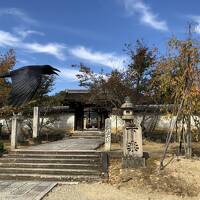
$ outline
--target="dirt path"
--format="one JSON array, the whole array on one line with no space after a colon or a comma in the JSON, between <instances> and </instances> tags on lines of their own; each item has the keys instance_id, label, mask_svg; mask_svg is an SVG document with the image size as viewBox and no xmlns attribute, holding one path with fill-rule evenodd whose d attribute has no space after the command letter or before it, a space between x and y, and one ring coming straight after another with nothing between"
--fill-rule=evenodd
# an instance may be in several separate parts
<instances>
[{"instance_id":1,"label":"dirt path","mask_svg":"<svg viewBox=\"0 0 200 200\"><path fill-rule=\"evenodd\" d=\"M168 194L159 192L148 192L141 188L133 188L132 190L124 188L120 189L117 188L111 185L105 183L101 184L95 183L97 184L86 184L70 185L66 185L58 186L43 199L46 200L98 200L150 200L199 200L200 198L200 197L189 197L181 198L183 197Z\"/></svg>"}]
</instances>

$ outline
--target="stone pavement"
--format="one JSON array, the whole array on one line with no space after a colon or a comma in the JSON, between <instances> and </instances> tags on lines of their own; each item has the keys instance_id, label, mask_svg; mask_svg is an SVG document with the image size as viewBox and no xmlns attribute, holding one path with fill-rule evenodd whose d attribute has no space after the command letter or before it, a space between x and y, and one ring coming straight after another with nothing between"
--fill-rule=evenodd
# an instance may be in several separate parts
<instances>
[{"instance_id":1,"label":"stone pavement","mask_svg":"<svg viewBox=\"0 0 200 200\"><path fill-rule=\"evenodd\" d=\"M0 181L0 200L39 200L43 198L45 194L49 192L51 189L57 185L57 183L51 182L47 182L19 181Z\"/></svg>"},{"instance_id":2,"label":"stone pavement","mask_svg":"<svg viewBox=\"0 0 200 200\"><path fill-rule=\"evenodd\" d=\"M28 148L25 149L27 150L93 150L97 149L100 145L104 143L104 139L94 139L78 138L74 139L70 138L66 138L66 139L61 140L44 144L36 145L37 146L32 146Z\"/></svg>"}]
</instances>

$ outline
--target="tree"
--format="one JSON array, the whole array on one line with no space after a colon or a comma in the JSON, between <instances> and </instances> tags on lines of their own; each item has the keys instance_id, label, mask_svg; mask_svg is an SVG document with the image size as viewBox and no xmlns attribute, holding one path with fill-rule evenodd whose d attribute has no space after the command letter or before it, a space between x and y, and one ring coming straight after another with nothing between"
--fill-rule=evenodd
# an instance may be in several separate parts
<instances>
[{"instance_id":1,"label":"tree","mask_svg":"<svg viewBox=\"0 0 200 200\"><path fill-rule=\"evenodd\" d=\"M2 55L0 55L0 73L4 73L9 71L12 70L14 65L15 65L16 61L15 54L14 50L10 49L6 54ZM7 97L10 91L11 87L10 82L6 79L1 78L0 81L0 107L1 107L7 104L6 103L5 99L7 99Z\"/></svg>"},{"instance_id":2,"label":"tree","mask_svg":"<svg viewBox=\"0 0 200 200\"><path fill-rule=\"evenodd\" d=\"M8 79L4 79L0 78L0 117L4 117L4 118L6 121L7 127L10 132L10 129L8 125L7 119L15 109L11 108L7 106L7 98L11 89L11 85ZM8 50L5 54L1 54L0 57L0 73L5 73L13 69L13 65L14 66L16 62L15 53L13 49Z\"/></svg>"},{"instance_id":3,"label":"tree","mask_svg":"<svg viewBox=\"0 0 200 200\"><path fill-rule=\"evenodd\" d=\"M61 91L50 97L52 100L53 103L54 101L53 105L60 106L65 106L66 102L65 103L66 99L66 91Z\"/></svg>"},{"instance_id":4,"label":"tree","mask_svg":"<svg viewBox=\"0 0 200 200\"><path fill-rule=\"evenodd\" d=\"M5 118L10 117L11 113L15 111L15 108L10 108L12 107L7 106L7 99L11 89L11 85L9 79L6 79L0 78L0 116ZM15 53L13 49L8 50L5 54L1 54L0 57L0 73L5 73L13 69L14 65L15 65L16 61Z\"/></svg>"},{"instance_id":5,"label":"tree","mask_svg":"<svg viewBox=\"0 0 200 200\"><path fill-rule=\"evenodd\" d=\"M176 115L176 121L179 121L182 128L182 135L180 135L180 144L183 139L187 141L185 152L188 157L191 157L191 141L192 137L191 132L191 116L193 116L197 113L199 113L200 87L200 83L199 74L200 76L199 65L200 58L199 49L199 43L195 40L190 37L185 40L179 40L173 37L169 42L169 52L167 56L162 58L158 61L156 69L153 76L152 83L154 90L155 97L161 101L166 104L173 103L174 107L172 115ZM169 143L174 127L174 122L172 124L169 136L166 143ZM185 123L187 128L185 133L184 127ZM164 165L163 164L164 157L160 164ZM165 154L168 147L166 145Z\"/></svg>"},{"instance_id":6,"label":"tree","mask_svg":"<svg viewBox=\"0 0 200 200\"><path fill-rule=\"evenodd\" d=\"M105 95L107 100L116 108L120 108L121 106L124 102L124 98L127 96L133 97L133 94L131 88L127 83L126 76L125 72L120 72L117 70L113 70L109 76L107 80L104 85Z\"/></svg>"},{"instance_id":7,"label":"tree","mask_svg":"<svg viewBox=\"0 0 200 200\"><path fill-rule=\"evenodd\" d=\"M110 107L120 108L120 107L124 101L124 97L132 95L131 94L131 89L127 83L126 78L126 74L117 70L112 70L110 74L105 74L103 70L98 74L93 72L90 68L81 63L82 64L78 65L80 73L77 76L80 82L80 86L82 86L86 88L90 91L90 96L89 101L97 105L100 105Z\"/></svg>"},{"instance_id":8,"label":"tree","mask_svg":"<svg viewBox=\"0 0 200 200\"><path fill-rule=\"evenodd\" d=\"M162 102L166 104L172 103L175 105L176 111L183 100L182 113L184 115L193 114L199 111L199 99L200 95L199 90L200 84L199 73L200 75L199 66L199 46L198 42L190 38L185 40L179 40L173 37L169 42L169 47L170 51L167 57L162 58L158 61L156 70L154 72L152 82L152 86L156 88L155 93L157 94L154 96L160 95L160 100L162 97Z\"/></svg>"},{"instance_id":9,"label":"tree","mask_svg":"<svg viewBox=\"0 0 200 200\"><path fill-rule=\"evenodd\" d=\"M126 74L127 72L127 77L126 79L128 83L131 87L134 93L135 101L136 102L140 101L141 102L145 102L144 98L147 97L148 100L148 85L152 75L152 72L155 66L157 49L155 48L151 49L145 45L143 41L141 40L137 40L136 43L135 47L133 48L131 44L126 44L125 47L125 51L130 58L130 62L127 69Z\"/></svg>"}]
</instances>

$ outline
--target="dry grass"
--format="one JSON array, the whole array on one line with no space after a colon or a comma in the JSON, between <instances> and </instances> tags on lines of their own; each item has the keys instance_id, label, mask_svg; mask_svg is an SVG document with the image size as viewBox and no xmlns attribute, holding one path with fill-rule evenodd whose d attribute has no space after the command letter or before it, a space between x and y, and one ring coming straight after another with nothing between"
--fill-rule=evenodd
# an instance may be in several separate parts
<instances>
[{"instance_id":1,"label":"dry grass","mask_svg":"<svg viewBox=\"0 0 200 200\"><path fill-rule=\"evenodd\" d=\"M193 197L198 195L200 190L200 178L199 180L199 184L196 184L195 179L191 180L192 176L195 176L197 169L192 172L190 166L192 165L187 165L184 169L183 167L179 170L180 161L175 161L165 170L158 173L158 165L159 163L157 159L149 159L148 163L146 168L134 169L121 169L121 161L116 159L111 161L110 172L110 176L109 183L115 186L120 189L125 188L131 190L135 188L142 188L149 192L159 192L168 194L173 195L177 195L183 197L187 196L188 197ZM181 160L182 166L185 162L189 162L186 160ZM188 172L189 170L191 174L191 177L187 176ZM190 181L186 180L184 173L189 179L190 177ZM200 164L200 161L195 161L199 164Z\"/></svg>"}]
</instances>

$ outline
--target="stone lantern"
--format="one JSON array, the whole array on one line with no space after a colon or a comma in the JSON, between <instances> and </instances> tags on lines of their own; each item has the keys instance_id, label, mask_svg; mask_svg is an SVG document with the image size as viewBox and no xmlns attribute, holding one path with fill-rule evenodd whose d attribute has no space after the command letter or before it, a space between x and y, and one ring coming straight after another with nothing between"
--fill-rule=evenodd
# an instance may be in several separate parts
<instances>
[{"instance_id":1,"label":"stone lantern","mask_svg":"<svg viewBox=\"0 0 200 200\"><path fill-rule=\"evenodd\" d=\"M125 102L126 103L122 104L121 109L123 110L123 114L122 119L126 121L124 122L130 122L134 119L133 112L133 104L131 102L130 98L128 97L125 98Z\"/></svg>"},{"instance_id":2,"label":"stone lantern","mask_svg":"<svg viewBox=\"0 0 200 200\"><path fill-rule=\"evenodd\" d=\"M134 121L133 109L133 105L129 97L127 97L125 98L125 102L126 103L122 104L121 108L123 111L122 119L124 120L123 140L123 163L122 163L124 168L132 167L136 167L145 166L145 160L143 157L142 137L142 131L141 126Z\"/></svg>"}]
</instances>

